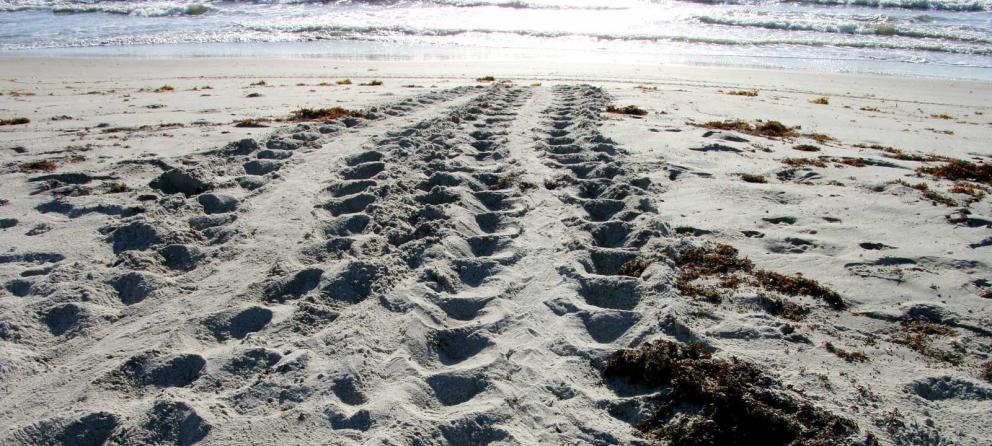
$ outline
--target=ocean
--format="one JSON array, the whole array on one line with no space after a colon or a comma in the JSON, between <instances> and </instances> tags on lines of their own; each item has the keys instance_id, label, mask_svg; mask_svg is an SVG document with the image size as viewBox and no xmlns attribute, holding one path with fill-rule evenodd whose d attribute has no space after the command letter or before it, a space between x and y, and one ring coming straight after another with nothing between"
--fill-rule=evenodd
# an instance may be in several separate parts
<instances>
[{"instance_id":1,"label":"ocean","mask_svg":"<svg viewBox=\"0 0 992 446\"><path fill-rule=\"evenodd\" d=\"M302 0L194 1L0 0L0 54L174 56L247 56L260 54L313 57L329 56L409 59L522 58L595 62L670 63L737 66L992 80L992 0L483 0L313 1Z\"/></svg>"}]
</instances>

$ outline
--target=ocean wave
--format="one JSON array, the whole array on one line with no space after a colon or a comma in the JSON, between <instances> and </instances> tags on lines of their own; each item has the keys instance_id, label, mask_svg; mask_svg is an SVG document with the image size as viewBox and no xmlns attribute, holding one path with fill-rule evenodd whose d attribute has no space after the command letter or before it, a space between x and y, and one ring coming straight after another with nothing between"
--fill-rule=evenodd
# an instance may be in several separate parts
<instances>
[{"instance_id":1,"label":"ocean wave","mask_svg":"<svg viewBox=\"0 0 992 446\"><path fill-rule=\"evenodd\" d=\"M238 26L232 29L199 33L171 32L160 34L111 36L74 39L70 41L59 40L18 43L0 43L0 50L143 45L160 45L167 44L300 42L330 40L362 41L390 43L426 43L487 45L477 39L482 36L499 45L506 45L510 37L540 38L587 39L594 42L643 43L702 45L731 48L766 48L782 47L836 49L860 49L890 54L904 61L908 57L926 62L929 58L917 53L937 53L985 57L992 56L992 48L988 47L873 40L840 40L836 41L798 38L770 39L766 38L746 39L683 35L613 35L589 33L543 32L471 28L459 29L422 29L400 26L358 26L311 25L307 26ZM867 54L855 57L873 57ZM425 36L425 41L416 38Z\"/></svg>"},{"instance_id":2,"label":"ocean wave","mask_svg":"<svg viewBox=\"0 0 992 446\"><path fill-rule=\"evenodd\" d=\"M68 14L101 13L133 16L148 17L191 16L196 16L208 13L213 9L211 6L200 4L191 4L187 5L170 5L158 7L150 6L112 6L106 5L96 6L70 5L55 7L52 8L52 12L56 14Z\"/></svg>"},{"instance_id":3,"label":"ocean wave","mask_svg":"<svg viewBox=\"0 0 992 446\"><path fill-rule=\"evenodd\" d=\"M629 8L623 7L600 5L583 5L539 4L517 0L499 1L479 1L469 0L465 1L451 0L434 0L429 3L446 6L461 7L496 7L518 9L541 9L564 10L588 10L592 11L609 10L624 10Z\"/></svg>"},{"instance_id":4,"label":"ocean wave","mask_svg":"<svg viewBox=\"0 0 992 446\"><path fill-rule=\"evenodd\" d=\"M598 5L584 5L571 3L565 4L557 3L539 3L531 1L517 0L255 0L256 3L293 4L320 3L331 3L340 5L357 4L388 5L431 5L467 8L480 7L495 7L515 9L541 9L564 10L619 10L630 9L626 7L621 7L602 4Z\"/></svg>"},{"instance_id":5,"label":"ocean wave","mask_svg":"<svg viewBox=\"0 0 992 446\"><path fill-rule=\"evenodd\" d=\"M891 8L921 10L933 10L963 12L976 12L991 10L989 2L971 1L923 0L781 0L782 3L792 3L822 6L845 6L879 8Z\"/></svg>"},{"instance_id":6,"label":"ocean wave","mask_svg":"<svg viewBox=\"0 0 992 446\"><path fill-rule=\"evenodd\" d=\"M962 12L978 12L992 10L992 3L987 0L977 1L929 0L778 0L778 2L816 6L837 7L889 8L896 9L927 10ZM683 2L713 5L756 5L768 3L754 0L677 0Z\"/></svg>"},{"instance_id":7,"label":"ocean wave","mask_svg":"<svg viewBox=\"0 0 992 446\"><path fill-rule=\"evenodd\" d=\"M769 39L747 39L681 35L611 34L535 31L531 30L509 30L478 28L417 28L405 26L360 26L338 25L295 25L293 26L249 26L245 28L255 32L271 32L295 34L307 39L325 39L342 38L358 40L371 40L401 36L434 37L449 37L469 34L508 35L541 38L561 38L572 37L593 39L602 41L651 42L664 42L734 46L761 46L788 45L812 47L840 47L845 48L905 50L988 56L992 54L992 48L988 47L939 44L905 43L890 41L855 41L849 40L833 41L797 38Z\"/></svg>"},{"instance_id":8,"label":"ocean wave","mask_svg":"<svg viewBox=\"0 0 992 446\"><path fill-rule=\"evenodd\" d=\"M696 20L704 24L737 27L792 31L806 31L839 34L885 36L894 36L923 39L937 39L971 43L992 44L992 39L980 37L929 31L914 30L901 28L891 24L862 24L850 23L841 25L801 23L785 21L764 20L739 20L706 16L697 16Z\"/></svg>"},{"instance_id":9,"label":"ocean wave","mask_svg":"<svg viewBox=\"0 0 992 446\"><path fill-rule=\"evenodd\" d=\"M593 11L630 9L624 6L547 3L540 3L516 0L333 0L206 0L198 3L176 2L152 2L69 0L0 0L0 12L9 12L39 10L64 14L97 13L138 16L163 16L198 15L219 9L233 8L240 4L271 5L295 5L328 4L341 6L356 5L389 6L442 6L462 8L487 7L494 7L515 9L556 10L584 10Z\"/></svg>"},{"instance_id":10,"label":"ocean wave","mask_svg":"<svg viewBox=\"0 0 992 446\"><path fill-rule=\"evenodd\" d=\"M57 2L35 1L0 1L0 12L10 12L40 10L49 11L55 14L78 14L101 13L107 14L143 17L195 16L205 14L214 10L214 6L208 3L172 2L125 2L61 1Z\"/></svg>"}]
</instances>

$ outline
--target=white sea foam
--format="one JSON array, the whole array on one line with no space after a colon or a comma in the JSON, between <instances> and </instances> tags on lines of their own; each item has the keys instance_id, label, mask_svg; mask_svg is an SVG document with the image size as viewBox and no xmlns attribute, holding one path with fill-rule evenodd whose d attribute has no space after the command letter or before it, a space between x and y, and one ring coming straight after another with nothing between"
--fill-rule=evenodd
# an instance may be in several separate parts
<instances>
[{"instance_id":1,"label":"white sea foam","mask_svg":"<svg viewBox=\"0 0 992 446\"><path fill-rule=\"evenodd\" d=\"M20 49L203 43L345 41L364 41L475 48L558 49L585 51L637 52L643 54L723 55L759 58L772 56L814 60L834 59L977 67L992 67L992 9L989 0L449 0L340 1L302 0L211 1L0 0L0 49Z\"/></svg>"}]
</instances>

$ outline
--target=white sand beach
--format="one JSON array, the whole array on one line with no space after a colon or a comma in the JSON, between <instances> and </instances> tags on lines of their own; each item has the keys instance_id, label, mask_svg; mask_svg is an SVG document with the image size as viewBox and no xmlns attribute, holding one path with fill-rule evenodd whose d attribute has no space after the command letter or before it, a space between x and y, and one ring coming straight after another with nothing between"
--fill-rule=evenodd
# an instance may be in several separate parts
<instances>
[{"instance_id":1,"label":"white sand beach","mask_svg":"<svg viewBox=\"0 0 992 446\"><path fill-rule=\"evenodd\" d=\"M530 64L518 61L344 61L310 58L128 58L0 57L0 256L0 444L395 444L720 444L722 439L788 444L988 444L992 434L992 198L992 92L988 82L675 65Z\"/></svg>"}]
</instances>

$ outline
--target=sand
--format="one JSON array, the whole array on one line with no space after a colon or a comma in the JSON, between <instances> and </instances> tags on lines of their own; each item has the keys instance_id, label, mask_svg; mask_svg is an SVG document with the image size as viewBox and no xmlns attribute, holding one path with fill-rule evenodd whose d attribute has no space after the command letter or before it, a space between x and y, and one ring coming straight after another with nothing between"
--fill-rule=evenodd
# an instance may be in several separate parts
<instances>
[{"instance_id":1,"label":"sand","mask_svg":"<svg viewBox=\"0 0 992 446\"><path fill-rule=\"evenodd\" d=\"M755 430L799 442L988 445L992 427L992 209L984 180L946 180L920 170L949 160L989 163L992 129L988 84L952 81L699 67L559 65L538 68L517 63L293 60L0 58L0 119L28 118L30 123L0 126L0 444L652 444L709 420L754 440ZM626 369L617 353L653 342L699 347L706 357L677 362L682 384ZM331 120L291 120L293 110L341 107L362 115ZM718 406L733 414L734 404L774 408L736 425L710 410ZM607 106L638 106L644 115L606 113ZM682 390L695 379L716 379L694 395ZM750 130L778 120L778 137ZM713 122L742 121L748 125L716 130ZM737 389L714 400L704 389ZM809 420L829 420L829 435ZM235 125L251 118L264 128Z\"/></svg>"}]
</instances>

